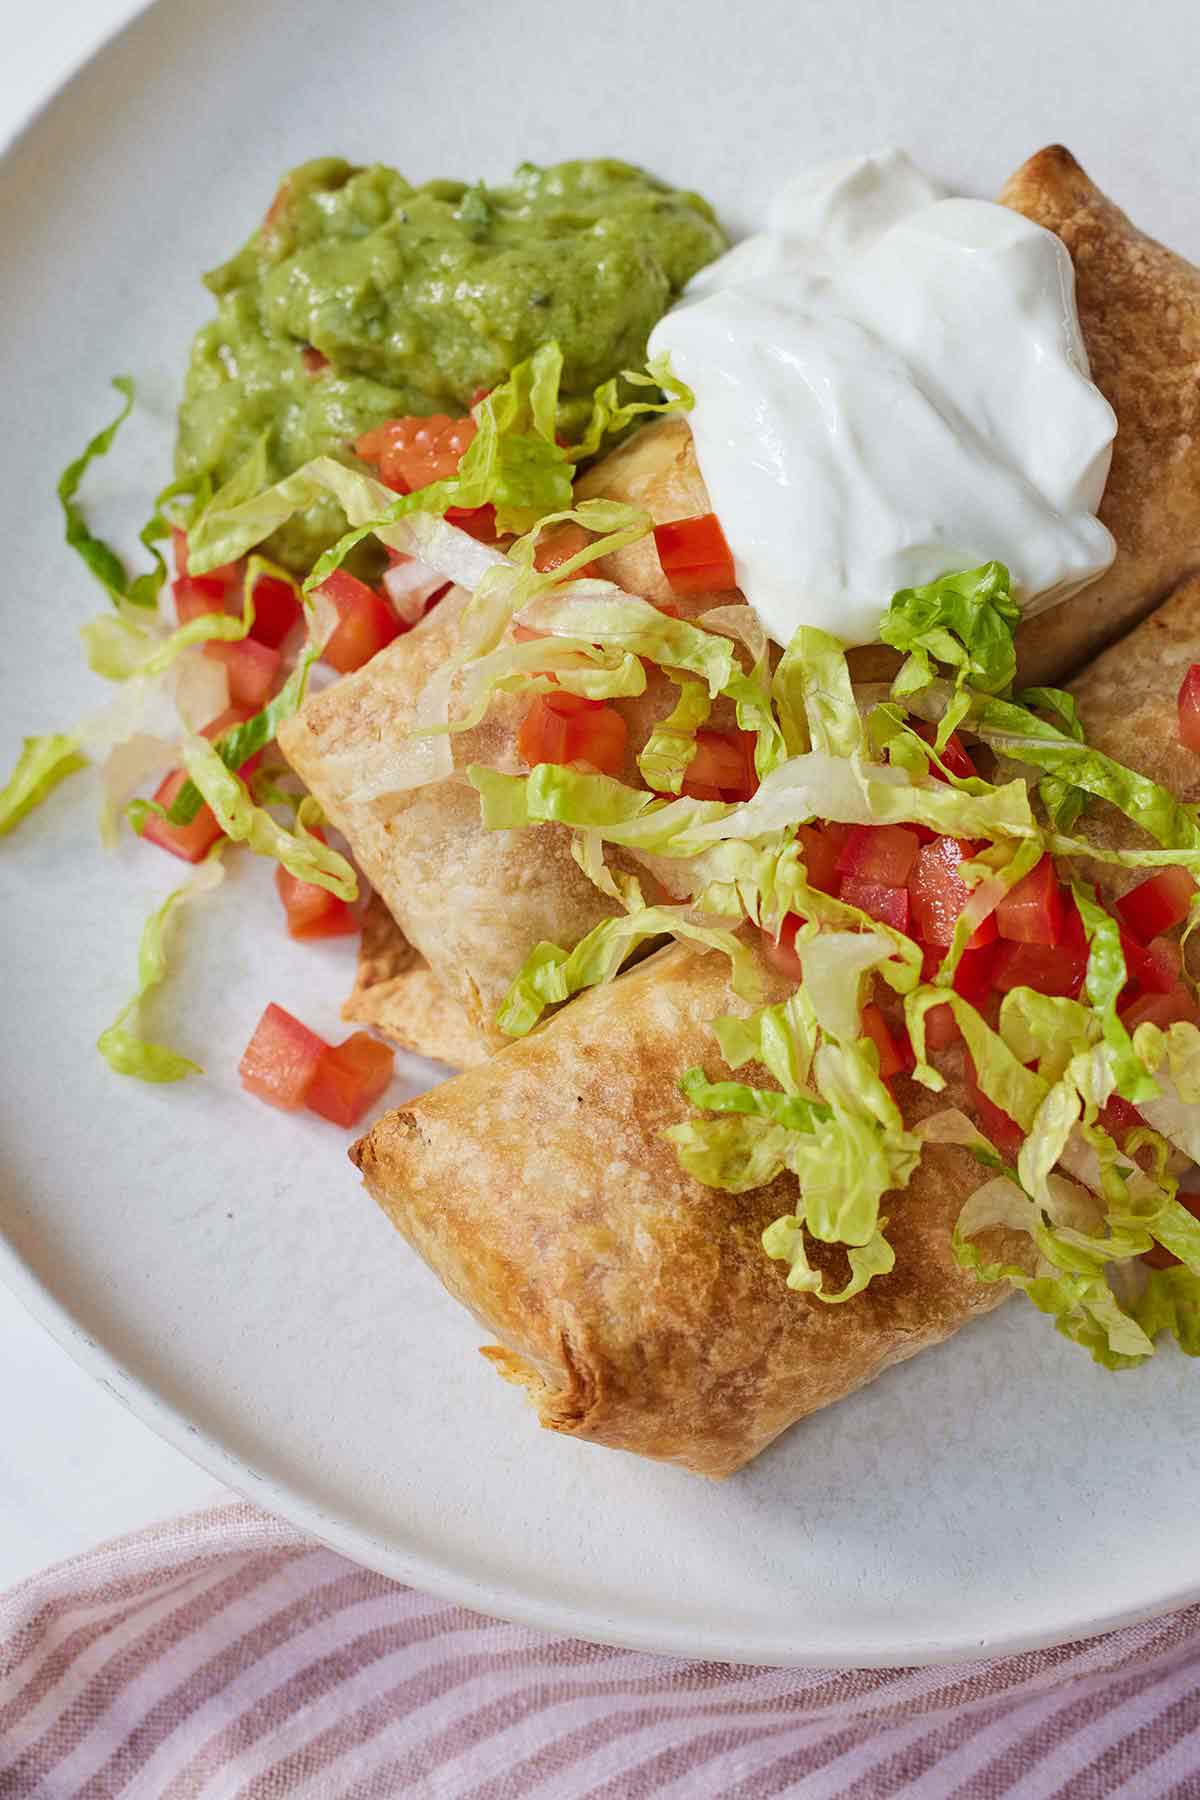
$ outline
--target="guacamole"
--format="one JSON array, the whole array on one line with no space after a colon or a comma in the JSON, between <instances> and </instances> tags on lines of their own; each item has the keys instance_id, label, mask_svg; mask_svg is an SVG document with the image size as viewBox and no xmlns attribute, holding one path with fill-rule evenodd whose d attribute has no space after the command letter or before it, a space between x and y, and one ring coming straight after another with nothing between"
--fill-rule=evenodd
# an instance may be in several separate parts
<instances>
[{"instance_id":1,"label":"guacamole","mask_svg":"<svg viewBox=\"0 0 1200 1800\"><path fill-rule=\"evenodd\" d=\"M617 160L577 161L544 168L522 165L503 189L441 180L413 188L396 170L323 158L304 164L286 176L262 224L238 254L204 278L218 300L217 316L195 336L179 418L176 475L192 483L225 481L261 438L266 444L268 480L278 480L319 452L349 453L357 435L387 419L410 414L461 413L545 341L557 340L564 354L562 430L578 425L597 383L644 362L647 335L690 276L727 246L708 203ZM302 572L345 526L331 500L309 510L272 539L269 553Z\"/></svg>"}]
</instances>

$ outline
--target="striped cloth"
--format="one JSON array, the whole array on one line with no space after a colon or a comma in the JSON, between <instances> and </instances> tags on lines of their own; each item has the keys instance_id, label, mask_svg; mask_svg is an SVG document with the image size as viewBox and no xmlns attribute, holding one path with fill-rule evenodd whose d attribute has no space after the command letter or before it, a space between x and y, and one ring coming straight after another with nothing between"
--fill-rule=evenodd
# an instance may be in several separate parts
<instances>
[{"instance_id":1,"label":"striped cloth","mask_svg":"<svg viewBox=\"0 0 1200 1800\"><path fill-rule=\"evenodd\" d=\"M62 1564L0 1598L0 1796L14 1800L470 1800L764 1800L781 1794L865 1800L908 1794L938 1800L1094 1800L1111 1795L1180 1800L1200 1798L1200 1607L1083 1644L955 1668L795 1672L663 1659L555 1637L488 1619L363 1570L247 1504L234 1503L145 1530Z\"/></svg>"}]
</instances>

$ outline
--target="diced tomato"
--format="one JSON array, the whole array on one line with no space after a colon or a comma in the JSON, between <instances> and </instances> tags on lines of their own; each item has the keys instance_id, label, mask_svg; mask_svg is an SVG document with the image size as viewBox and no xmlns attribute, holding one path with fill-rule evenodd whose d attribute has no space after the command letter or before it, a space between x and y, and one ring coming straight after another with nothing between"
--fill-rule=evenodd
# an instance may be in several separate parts
<instances>
[{"instance_id":1,"label":"diced tomato","mask_svg":"<svg viewBox=\"0 0 1200 1800\"><path fill-rule=\"evenodd\" d=\"M323 1051L307 1093L305 1102L309 1110L344 1128L355 1125L386 1090L392 1078L394 1067L394 1050L364 1032L357 1032L338 1046L327 1046Z\"/></svg>"},{"instance_id":2,"label":"diced tomato","mask_svg":"<svg viewBox=\"0 0 1200 1800\"><path fill-rule=\"evenodd\" d=\"M534 558L534 567L544 573L555 570L587 548L593 536L580 525L568 521L553 528L538 542ZM575 571L575 578L584 578L596 574L595 564L585 564Z\"/></svg>"},{"instance_id":3,"label":"diced tomato","mask_svg":"<svg viewBox=\"0 0 1200 1800\"><path fill-rule=\"evenodd\" d=\"M711 513L658 525L654 529L654 537L662 569L673 592L681 596L733 591L737 585L732 555L716 515Z\"/></svg>"},{"instance_id":4,"label":"diced tomato","mask_svg":"<svg viewBox=\"0 0 1200 1800\"><path fill-rule=\"evenodd\" d=\"M1193 751L1200 750L1200 663L1193 663L1189 668L1180 687L1178 697L1178 733L1180 744Z\"/></svg>"},{"instance_id":5,"label":"diced tomato","mask_svg":"<svg viewBox=\"0 0 1200 1800\"><path fill-rule=\"evenodd\" d=\"M1169 993L1179 983L1182 963L1178 945L1169 939L1157 939L1152 947L1145 947L1123 927L1119 927L1120 942L1130 983L1123 992L1123 998L1133 999L1135 989L1146 993L1161 994Z\"/></svg>"},{"instance_id":6,"label":"diced tomato","mask_svg":"<svg viewBox=\"0 0 1200 1800\"><path fill-rule=\"evenodd\" d=\"M926 1041L927 1048L934 1051L948 1048L960 1035L959 1027L951 1007L947 1004L940 1004L929 1009L924 1018Z\"/></svg>"},{"instance_id":7,"label":"diced tomato","mask_svg":"<svg viewBox=\"0 0 1200 1800\"><path fill-rule=\"evenodd\" d=\"M981 1011L993 990L992 972L1000 944L995 942L976 949L966 949L960 957L951 984L952 990ZM926 1016L927 1043L934 1049L945 1048L959 1036L959 1026L949 1005L933 1007ZM927 982L934 981L943 957L943 950L931 948L925 951L922 964L922 979Z\"/></svg>"},{"instance_id":8,"label":"diced tomato","mask_svg":"<svg viewBox=\"0 0 1200 1800\"><path fill-rule=\"evenodd\" d=\"M862 1021L863 1033L874 1043L879 1054L879 1074L885 1081L897 1074L905 1072L914 1066L913 1056L905 1033L900 1042L893 1036L877 1003L870 1002L862 1009Z\"/></svg>"},{"instance_id":9,"label":"diced tomato","mask_svg":"<svg viewBox=\"0 0 1200 1800\"><path fill-rule=\"evenodd\" d=\"M480 542L491 544L496 542L498 537L494 507L491 503L475 508L449 508L445 516L448 522Z\"/></svg>"},{"instance_id":10,"label":"diced tomato","mask_svg":"<svg viewBox=\"0 0 1200 1800\"><path fill-rule=\"evenodd\" d=\"M304 1104L312 1087L322 1057L329 1047L322 1039L273 1002L266 1007L240 1061L239 1070L243 1086L258 1097L284 1110L296 1110Z\"/></svg>"},{"instance_id":11,"label":"diced tomato","mask_svg":"<svg viewBox=\"0 0 1200 1800\"><path fill-rule=\"evenodd\" d=\"M959 865L975 853L975 846L947 837L942 837L918 850L908 882L915 935L926 943L947 946L951 943L957 918L970 897L970 891L957 873ZM978 925L969 942L969 948L978 948L996 938L995 917L991 914Z\"/></svg>"},{"instance_id":12,"label":"diced tomato","mask_svg":"<svg viewBox=\"0 0 1200 1800\"><path fill-rule=\"evenodd\" d=\"M343 569L338 569L321 584L317 591L332 601L340 618L324 650L322 660L340 673L349 673L361 667L402 632L400 624L388 603L378 592Z\"/></svg>"},{"instance_id":13,"label":"diced tomato","mask_svg":"<svg viewBox=\"0 0 1200 1800\"><path fill-rule=\"evenodd\" d=\"M261 575L256 582L253 591L255 618L250 635L254 640L271 648L278 648L300 621L302 614L301 604L293 587L279 576Z\"/></svg>"},{"instance_id":14,"label":"diced tomato","mask_svg":"<svg viewBox=\"0 0 1200 1800\"><path fill-rule=\"evenodd\" d=\"M360 436L356 444L357 454L366 461L377 464L382 482L402 492L410 492L457 474L460 460L476 436L477 426L472 416L431 415L427 417L409 416L390 421Z\"/></svg>"},{"instance_id":15,"label":"diced tomato","mask_svg":"<svg viewBox=\"0 0 1200 1800\"><path fill-rule=\"evenodd\" d=\"M1122 1021L1131 1033L1141 1023L1150 1022L1163 1029L1176 1022L1200 1024L1200 1009L1188 988L1181 983L1166 994L1143 994L1122 1011Z\"/></svg>"},{"instance_id":16,"label":"diced tomato","mask_svg":"<svg viewBox=\"0 0 1200 1800\"><path fill-rule=\"evenodd\" d=\"M1060 941L1064 930L1064 908L1061 890L1052 859L1044 855L1034 869L1003 896L996 908L996 925L999 936L1010 941L1052 946Z\"/></svg>"},{"instance_id":17,"label":"diced tomato","mask_svg":"<svg viewBox=\"0 0 1200 1800\"><path fill-rule=\"evenodd\" d=\"M1099 1112L1099 1123L1118 1144L1122 1144L1127 1133L1142 1126L1145 1122L1137 1108L1115 1092Z\"/></svg>"},{"instance_id":18,"label":"diced tomato","mask_svg":"<svg viewBox=\"0 0 1200 1800\"><path fill-rule=\"evenodd\" d=\"M964 1058L964 1079L971 1105L981 1130L1008 1161L1015 1162L1023 1143L1023 1134L1018 1124L984 1094L978 1083L977 1075L970 1057Z\"/></svg>"},{"instance_id":19,"label":"diced tomato","mask_svg":"<svg viewBox=\"0 0 1200 1800\"><path fill-rule=\"evenodd\" d=\"M851 876L844 876L840 886L840 898L886 924L907 933L910 913L910 898L907 888L892 886Z\"/></svg>"},{"instance_id":20,"label":"diced tomato","mask_svg":"<svg viewBox=\"0 0 1200 1800\"><path fill-rule=\"evenodd\" d=\"M174 825L154 814L148 815L141 832L142 838L191 863L199 862L222 834L222 830L210 807L204 803L188 825ZM252 714L241 706L231 706L202 729L201 735L213 742L234 726L245 722ZM177 769L170 772L160 784L152 798L168 812L188 778L185 770ZM259 751L242 765L243 770L253 769L260 757Z\"/></svg>"},{"instance_id":21,"label":"diced tomato","mask_svg":"<svg viewBox=\"0 0 1200 1800\"><path fill-rule=\"evenodd\" d=\"M799 847L804 861L809 885L821 891L831 894L837 894L840 881L837 871L838 858L851 828L839 823L822 825L801 825L798 830Z\"/></svg>"},{"instance_id":22,"label":"diced tomato","mask_svg":"<svg viewBox=\"0 0 1200 1800\"><path fill-rule=\"evenodd\" d=\"M1179 1262L1178 1258L1159 1244L1155 1244L1150 1251L1143 1253L1141 1260L1152 1267L1161 1269L1176 1266ZM1200 1192L1180 1190L1175 1197L1195 1218L1200 1219Z\"/></svg>"},{"instance_id":23,"label":"diced tomato","mask_svg":"<svg viewBox=\"0 0 1200 1800\"><path fill-rule=\"evenodd\" d=\"M758 788L758 780L754 765L755 737L754 733L738 731L720 732L701 729L695 733L696 748L684 776L682 793L690 797L738 802L748 800Z\"/></svg>"},{"instance_id":24,"label":"diced tomato","mask_svg":"<svg viewBox=\"0 0 1200 1800\"><path fill-rule=\"evenodd\" d=\"M799 985L803 978L803 971L799 956L795 948L795 938L802 921L796 914L789 914L784 917L777 937L774 931L764 925L761 929L761 949L764 959L773 970L787 980Z\"/></svg>"},{"instance_id":25,"label":"diced tomato","mask_svg":"<svg viewBox=\"0 0 1200 1800\"><path fill-rule=\"evenodd\" d=\"M315 379L324 373L330 365L328 357L318 349L307 343L302 349L301 354L302 364L305 372L311 379Z\"/></svg>"},{"instance_id":26,"label":"diced tomato","mask_svg":"<svg viewBox=\"0 0 1200 1800\"><path fill-rule=\"evenodd\" d=\"M1115 910L1121 922L1143 942L1148 942L1181 923L1187 918L1196 885L1191 876L1182 868L1168 867L1141 882L1116 901Z\"/></svg>"},{"instance_id":27,"label":"diced tomato","mask_svg":"<svg viewBox=\"0 0 1200 1800\"><path fill-rule=\"evenodd\" d=\"M1023 985L1045 995L1077 998L1082 988L1087 966L1087 950L1073 943L1066 942L1051 946L1029 943L1002 942L997 948L991 975L992 986L1002 993Z\"/></svg>"},{"instance_id":28,"label":"diced tomato","mask_svg":"<svg viewBox=\"0 0 1200 1800\"><path fill-rule=\"evenodd\" d=\"M916 833L899 826L889 825L851 827L837 861L838 874L901 889L905 886L920 847Z\"/></svg>"},{"instance_id":29,"label":"diced tomato","mask_svg":"<svg viewBox=\"0 0 1200 1800\"><path fill-rule=\"evenodd\" d=\"M193 863L201 861L211 847L222 835L222 829L211 809L205 803L188 825L173 825L153 814L147 817L141 831L142 840L153 843L186 861ZM181 768L168 773L152 796L156 803L169 811L187 779L186 771Z\"/></svg>"},{"instance_id":30,"label":"diced tomato","mask_svg":"<svg viewBox=\"0 0 1200 1800\"><path fill-rule=\"evenodd\" d=\"M255 712L262 708L273 692L280 665L280 652L250 638L234 642L211 640L204 645L205 653L226 666L230 698L233 703Z\"/></svg>"},{"instance_id":31,"label":"diced tomato","mask_svg":"<svg viewBox=\"0 0 1200 1800\"><path fill-rule=\"evenodd\" d=\"M178 623L183 626L199 616L222 614L226 611L227 588L225 582L212 576L182 577L172 582L172 592Z\"/></svg>"},{"instance_id":32,"label":"diced tomato","mask_svg":"<svg viewBox=\"0 0 1200 1800\"><path fill-rule=\"evenodd\" d=\"M623 767L628 730L623 715L604 703L567 693L538 696L522 722L517 739L518 752L531 768L541 763L587 762L602 773L617 775Z\"/></svg>"},{"instance_id":33,"label":"diced tomato","mask_svg":"<svg viewBox=\"0 0 1200 1800\"><path fill-rule=\"evenodd\" d=\"M288 934L294 938L306 941L353 934L360 929L360 921L348 903L319 885L299 879L279 864L275 875L276 887L285 910ZM318 830L312 834L325 842L323 833Z\"/></svg>"},{"instance_id":34,"label":"diced tomato","mask_svg":"<svg viewBox=\"0 0 1200 1800\"><path fill-rule=\"evenodd\" d=\"M940 756L945 768L953 775L961 779L975 777L978 772L973 761L957 732L952 732ZM923 721L909 719L913 731L931 746L936 737L936 727ZM936 763L930 763L931 773L938 779L946 779Z\"/></svg>"}]
</instances>

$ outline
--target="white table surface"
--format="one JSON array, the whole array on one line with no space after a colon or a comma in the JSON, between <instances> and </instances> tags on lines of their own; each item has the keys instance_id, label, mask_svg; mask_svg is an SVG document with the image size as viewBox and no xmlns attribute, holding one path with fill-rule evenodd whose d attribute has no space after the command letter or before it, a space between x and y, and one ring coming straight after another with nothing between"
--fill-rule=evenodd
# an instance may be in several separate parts
<instances>
[{"instance_id":1,"label":"white table surface","mask_svg":"<svg viewBox=\"0 0 1200 1800\"><path fill-rule=\"evenodd\" d=\"M67 1355L4 1287L0 1285L0 1591L45 1566L154 1519L230 1497L229 1491L145 1428ZM42 0L36 9L23 0L0 0L0 145L4 145L43 101L112 31L141 8L137 0Z\"/></svg>"}]
</instances>

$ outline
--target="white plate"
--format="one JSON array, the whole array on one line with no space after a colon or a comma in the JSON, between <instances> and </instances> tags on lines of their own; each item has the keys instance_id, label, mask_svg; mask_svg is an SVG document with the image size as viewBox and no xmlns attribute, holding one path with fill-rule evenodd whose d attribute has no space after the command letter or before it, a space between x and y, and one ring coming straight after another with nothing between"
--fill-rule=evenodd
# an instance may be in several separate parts
<instances>
[{"instance_id":1,"label":"white plate","mask_svg":"<svg viewBox=\"0 0 1200 1800\"><path fill-rule=\"evenodd\" d=\"M57 1334L146 1420L223 1477L370 1565L501 1615L655 1650L776 1663L904 1663L1042 1643L1156 1611L1200 1593L1196 1371L1169 1351L1133 1377L1101 1374L1020 1303L802 1427L740 1477L720 1487L538 1431L523 1401L473 1353L480 1336L362 1196L333 1129L256 1106L237 1088L236 1057L269 997L333 1032L354 959L347 945L306 950L282 940L268 867L248 862L179 934L178 974L150 1021L208 1064L208 1079L160 1091L114 1078L90 1047L128 991L141 918L179 871L134 843L108 859L96 847L89 792L70 785L0 849L4 942L3 1208L6 1276ZM1139 221L1195 255L1200 128L1183 42L1195 28L1189 0L1099 30L1093 1L797 6L785 0L647 6L644 0L529 0L518 6L360 4L335 16L316 0L223 0L200 7L162 0L68 86L0 165L5 300L0 369L7 427L0 523L4 562L3 750L99 701L78 663L76 628L104 599L63 547L52 494L57 472L111 409L107 375L131 369L145 405L87 494L93 510L133 520L167 467L171 411L190 332L208 310L196 276L241 240L289 163L330 149L393 161L412 174L503 175L517 159L618 152L703 189L738 227L754 219L779 175L817 159L900 141L938 173L984 193L1042 142L1064 139Z\"/></svg>"}]
</instances>

